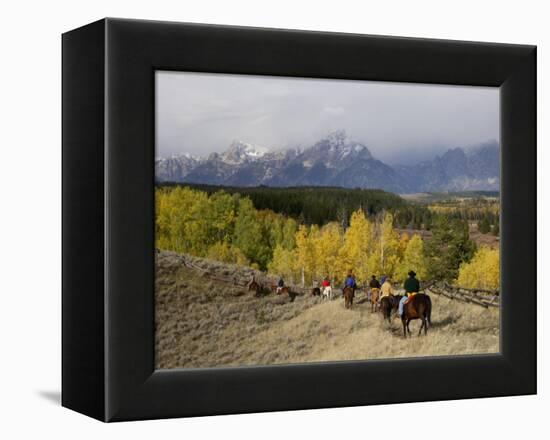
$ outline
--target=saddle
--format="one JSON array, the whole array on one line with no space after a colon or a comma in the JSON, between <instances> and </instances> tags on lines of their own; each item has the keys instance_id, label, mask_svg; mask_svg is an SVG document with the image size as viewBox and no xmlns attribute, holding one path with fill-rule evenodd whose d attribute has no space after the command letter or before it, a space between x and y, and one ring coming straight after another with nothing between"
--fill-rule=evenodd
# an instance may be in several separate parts
<instances>
[{"instance_id":1,"label":"saddle","mask_svg":"<svg viewBox=\"0 0 550 440\"><path fill-rule=\"evenodd\" d=\"M408 304L412 299L414 296L418 294L418 292L415 292L408 294L408 296L404 303L404 304Z\"/></svg>"}]
</instances>

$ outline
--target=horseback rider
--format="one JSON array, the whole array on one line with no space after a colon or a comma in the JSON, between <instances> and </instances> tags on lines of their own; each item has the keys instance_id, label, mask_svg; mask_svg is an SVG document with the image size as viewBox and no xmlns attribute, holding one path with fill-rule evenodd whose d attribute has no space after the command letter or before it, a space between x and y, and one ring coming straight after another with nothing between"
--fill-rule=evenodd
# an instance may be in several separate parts
<instances>
[{"instance_id":1,"label":"horseback rider","mask_svg":"<svg viewBox=\"0 0 550 440\"><path fill-rule=\"evenodd\" d=\"M330 285L330 281L327 276L321 282L321 287L323 290L323 295L324 295L330 299L332 299L332 288Z\"/></svg>"},{"instance_id":2,"label":"horseback rider","mask_svg":"<svg viewBox=\"0 0 550 440\"><path fill-rule=\"evenodd\" d=\"M381 285L379 281L377 280L376 275L372 275L371 279L369 283L369 286L372 290L373 288L380 289Z\"/></svg>"},{"instance_id":3,"label":"horseback rider","mask_svg":"<svg viewBox=\"0 0 550 440\"><path fill-rule=\"evenodd\" d=\"M344 288L349 287L355 290L357 287L356 281L351 269L350 269L344 283Z\"/></svg>"},{"instance_id":4,"label":"horseback rider","mask_svg":"<svg viewBox=\"0 0 550 440\"><path fill-rule=\"evenodd\" d=\"M284 286L284 281L282 277L278 281L276 294L280 294Z\"/></svg>"},{"instance_id":5,"label":"horseback rider","mask_svg":"<svg viewBox=\"0 0 550 440\"><path fill-rule=\"evenodd\" d=\"M377 280L376 275L372 275L371 279L369 283L369 288L371 292L371 297L373 293L377 293L380 289L381 285L379 281Z\"/></svg>"},{"instance_id":6,"label":"horseback rider","mask_svg":"<svg viewBox=\"0 0 550 440\"><path fill-rule=\"evenodd\" d=\"M393 295L393 291L391 283L389 277L382 277L383 282L382 280L381 293L380 300L384 297L388 296Z\"/></svg>"},{"instance_id":7,"label":"horseback rider","mask_svg":"<svg viewBox=\"0 0 550 440\"><path fill-rule=\"evenodd\" d=\"M401 299L399 303L398 312L399 316L403 316L403 311L404 305L408 298L409 297L418 293L420 289L420 284L416 277L416 273L412 270L408 272L408 277L404 283L405 295Z\"/></svg>"}]
</instances>

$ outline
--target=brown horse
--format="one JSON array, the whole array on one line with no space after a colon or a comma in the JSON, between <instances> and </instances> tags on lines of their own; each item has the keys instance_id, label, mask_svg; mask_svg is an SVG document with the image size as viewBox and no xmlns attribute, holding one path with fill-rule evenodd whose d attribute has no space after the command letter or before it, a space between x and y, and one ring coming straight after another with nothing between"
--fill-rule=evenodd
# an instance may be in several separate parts
<instances>
[{"instance_id":1,"label":"brown horse","mask_svg":"<svg viewBox=\"0 0 550 440\"><path fill-rule=\"evenodd\" d=\"M389 296L382 297L380 301L380 308L382 312L383 318L388 320L388 322L391 322L391 315L393 310L394 314L397 310L400 298L400 296L395 296L390 294Z\"/></svg>"},{"instance_id":2,"label":"brown horse","mask_svg":"<svg viewBox=\"0 0 550 440\"><path fill-rule=\"evenodd\" d=\"M259 296L262 290L262 288L261 284L260 284L254 280L253 280L249 283L248 288L249 291L253 291L255 292L255 296Z\"/></svg>"},{"instance_id":3,"label":"brown horse","mask_svg":"<svg viewBox=\"0 0 550 440\"><path fill-rule=\"evenodd\" d=\"M355 289L354 289L350 287L345 287L343 290L343 295L345 302L345 308L347 308L351 309L353 305L354 293L355 295Z\"/></svg>"},{"instance_id":4,"label":"brown horse","mask_svg":"<svg viewBox=\"0 0 550 440\"><path fill-rule=\"evenodd\" d=\"M370 288L371 296L370 294L371 309L371 313L379 310L379 305L378 301L380 293L380 290L377 288L372 288L371 290Z\"/></svg>"},{"instance_id":5,"label":"brown horse","mask_svg":"<svg viewBox=\"0 0 550 440\"><path fill-rule=\"evenodd\" d=\"M401 316L403 326L404 336L406 338L407 332L410 334L409 324L411 320L418 319L422 320L422 324L419 331L419 336L424 328L425 336L427 333L428 322L431 327L431 310L432 306L430 297L428 295L419 293L415 295L404 305L402 318Z\"/></svg>"},{"instance_id":6,"label":"brown horse","mask_svg":"<svg viewBox=\"0 0 550 440\"><path fill-rule=\"evenodd\" d=\"M286 294L290 295L290 291L289 287L285 286L277 290L277 287L275 290L278 296L279 295L283 293L287 293Z\"/></svg>"},{"instance_id":7,"label":"brown horse","mask_svg":"<svg viewBox=\"0 0 550 440\"><path fill-rule=\"evenodd\" d=\"M313 289L312 287L311 294L313 296L319 296L321 295L321 291L319 287L314 287Z\"/></svg>"},{"instance_id":8,"label":"brown horse","mask_svg":"<svg viewBox=\"0 0 550 440\"><path fill-rule=\"evenodd\" d=\"M278 286L275 284L271 284L271 292L273 293L277 293L277 295L280 295L282 293L287 293L287 295L290 291L288 287L286 286L283 287L279 289L278 290Z\"/></svg>"}]
</instances>

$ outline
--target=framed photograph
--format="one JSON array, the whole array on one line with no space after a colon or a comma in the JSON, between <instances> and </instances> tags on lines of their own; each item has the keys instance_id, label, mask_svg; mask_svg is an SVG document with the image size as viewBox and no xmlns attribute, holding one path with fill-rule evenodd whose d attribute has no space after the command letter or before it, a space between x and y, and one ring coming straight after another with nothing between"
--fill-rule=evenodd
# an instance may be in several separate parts
<instances>
[{"instance_id":1,"label":"framed photograph","mask_svg":"<svg viewBox=\"0 0 550 440\"><path fill-rule=\"evenodd\" d=\"M536 50L535 46L421 39L115 19L105 19L63 34L63 405L103 421L114 421L499 396L536 393Z\"/></svg>"}]
</instances>

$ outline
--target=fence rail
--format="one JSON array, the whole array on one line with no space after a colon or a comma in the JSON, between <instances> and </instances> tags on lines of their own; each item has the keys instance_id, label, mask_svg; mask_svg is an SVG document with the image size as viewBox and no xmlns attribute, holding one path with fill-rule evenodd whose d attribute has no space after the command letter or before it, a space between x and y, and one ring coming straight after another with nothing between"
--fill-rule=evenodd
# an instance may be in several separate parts
<instances>
[{"instance_id":1,"label":"fence rail","mask_svg":"<svg viewBox=\"0 0 550 440\"><path fill-rule=\"evenodd\" d=\"M425 290L428 294L432 293L446 297L450 299L478 305L486 308L493 307L499 307L499 290L473 289L469 289L461 287L452 286L445 282L439 282L437 283L433 283L426 287Z\"/></svg>"}]
</instances>

